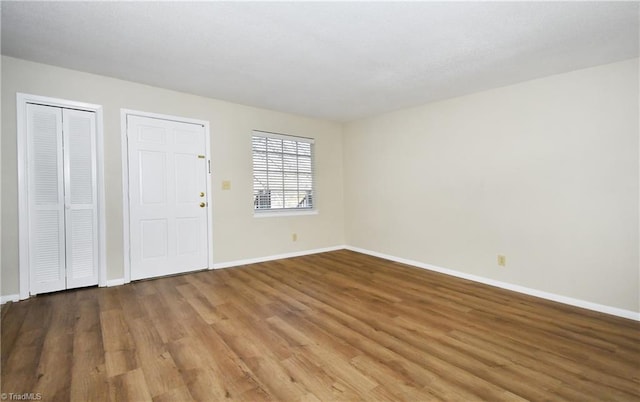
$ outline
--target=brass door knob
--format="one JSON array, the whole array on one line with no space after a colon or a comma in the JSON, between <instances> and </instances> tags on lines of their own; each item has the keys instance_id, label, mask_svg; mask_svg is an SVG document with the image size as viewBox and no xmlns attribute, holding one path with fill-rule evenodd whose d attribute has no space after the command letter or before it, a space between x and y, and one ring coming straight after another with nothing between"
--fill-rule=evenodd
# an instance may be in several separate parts
<instances>
[{"instance_id":1,"label":"brass door knob","mask_svg":"<svg viewBox=\"0 0 640 402\"><path fill-rule=\"evenodd\" d=\"M200 192L199 195L200 197L204 197L205 195L205 193L204 192Z\"/></svg>"},{"instance_id":2,"label":"brass door knob","mask_svg":"<svg viewBox=\"0 0 640 402\"><path fill-rule=\"evenodd\" d=\"M204 208L206 204L203 202L202 202L198 205L202 208Z\"/></svg>"}]
</instances>

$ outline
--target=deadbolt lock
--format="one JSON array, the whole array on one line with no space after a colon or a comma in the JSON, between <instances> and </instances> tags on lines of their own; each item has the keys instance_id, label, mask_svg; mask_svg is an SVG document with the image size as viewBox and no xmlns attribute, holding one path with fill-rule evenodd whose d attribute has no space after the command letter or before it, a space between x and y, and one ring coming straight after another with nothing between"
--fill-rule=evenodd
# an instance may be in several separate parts
<instances>
[{"instance_id":1,"label":"deadbolt lock","mask_svg":"<svg viewBox=\"0 0 640 402\"><path fill-rule=\"evenodd\" d=\"M204 192L200 192L199 195L200 197L204 197L205 195L205 193Z\"/></svg>"}]
</instances>

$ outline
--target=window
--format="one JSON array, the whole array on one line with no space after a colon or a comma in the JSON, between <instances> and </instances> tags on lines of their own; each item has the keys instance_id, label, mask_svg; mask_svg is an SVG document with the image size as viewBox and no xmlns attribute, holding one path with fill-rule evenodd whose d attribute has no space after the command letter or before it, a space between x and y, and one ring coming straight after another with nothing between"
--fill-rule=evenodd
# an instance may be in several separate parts
<instances>
[{"instance_id":1,"label":"window","mask_svg":"<svg viewBox=\"0 0 640 402\"><path fill-rule=\"evenodd\" d=\"M313 162L313 139L276 134L259 131L254 131L252 139L253 161L253 175L254 183L253 187L254 211L277 211L310 210L314 209Z\"/></svg>"}]
</instances>

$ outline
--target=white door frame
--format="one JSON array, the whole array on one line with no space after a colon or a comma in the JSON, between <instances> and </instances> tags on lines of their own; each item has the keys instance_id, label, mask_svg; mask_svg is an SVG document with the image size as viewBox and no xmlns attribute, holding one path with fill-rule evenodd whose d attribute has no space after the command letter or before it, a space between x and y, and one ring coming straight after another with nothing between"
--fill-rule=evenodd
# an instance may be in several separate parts
<instances>
[{"instance_id":1,"label":"white door frame","mask_svg":"<svg viewBox=\"0 0 640 402\"><path fill-rule=\"evenodd\" d=\"M17 93L16 98L17 120L17 150L18 172L18 186L19 274L20 301L29 298L30 294L29 249L29 228L28 189L26 176L27 150L27 132L26 111L28 102L49 106L72 109L77 109L96 113L96 144L97 184L98 232L98 284L101 288L107 285L106 274L106 225L104 179L103 128L103 107L99 105L62 99L22 93Z\"/></svg>"},{"instance_id":2,"label":"white door frame","mask_svg":"<svg viewBox=\"0 0 640 402\"><path fill-rule=\"evenodd\" d=\"M206 199L207 205L207 233L208 237L207 246L207 251L208 255L207 262L207 269L213 269L213 223L211 185L212 181L210 149L210 129L208 121L169 115L146 112L127 109L121 109L121 138L123 198L123 229L124 283L131 283L131 277L130 225L129 192L128 138L127 133L127 116L136 116L154 118L179 122L202 125L205 130L205 156L207 163Z\"/></svg>"}]
</instances>

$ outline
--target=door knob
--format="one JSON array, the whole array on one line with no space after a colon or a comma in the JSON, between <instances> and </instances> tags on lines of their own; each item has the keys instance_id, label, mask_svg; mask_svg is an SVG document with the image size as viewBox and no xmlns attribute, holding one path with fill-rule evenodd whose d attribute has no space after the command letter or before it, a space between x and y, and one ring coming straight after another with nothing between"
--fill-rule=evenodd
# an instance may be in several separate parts
<instances>
[{"instance_id":1,"label":"door knob","mask_svg":"<svg viewBox=\"0 0 640 402\"><path fill-rule=\"evenodd\" d=\"M202 208L204 208L206 204L203 202L202 202L198 205Z\"/></svg>"},{"instance_id":2,"label":"door knob","mask_svg":"<svg viewBox=\"0 0 640 402\"><path fill-rule=\"evenodd\" d=\"M200 192L199 195L200 197L204 197L205 195L205 193L204 192Z\"/></svg>"}]
</instances>

